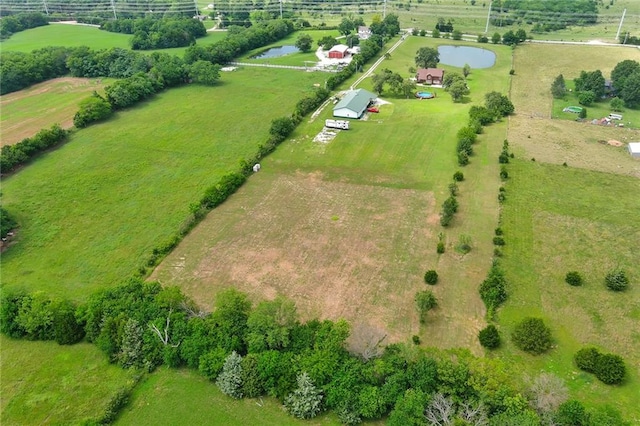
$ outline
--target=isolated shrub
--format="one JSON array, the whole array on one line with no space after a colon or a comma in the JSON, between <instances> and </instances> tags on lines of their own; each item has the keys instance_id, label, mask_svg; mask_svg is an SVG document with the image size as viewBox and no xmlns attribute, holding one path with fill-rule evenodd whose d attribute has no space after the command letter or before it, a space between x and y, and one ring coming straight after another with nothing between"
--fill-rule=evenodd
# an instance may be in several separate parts
<instances>
[{"instance_id":1,"label":"isolated shrub","mask_svg":"<svg viewBox=\"0 0 640 426\"><path fill-rule=\"evenodd\" d=\"M588 426L592 423L589 422L589 416L581 402L574 400L568 400L561 404L558 408L555 420L558 424L565 426Z\"/></svg>"},{"instance_id":2,"label":"isolated shrub","mask_svg":"<svg viewBox=\"0 0 640 426\"><path fill-rule=\"evenodd\" d=\"M464 180L464 176L462 172L460 171L458 171L454 173L453 177L454 181L455 181L459 182Z\"/></svg>"},{"instance_id":3,"label":"isolated shrub","mask_svg":"<svg viewBox=\"0 0 640 426\"><path fill-rule=\"evenodd\" d=\"M441 226L446 227L450 224L453 218L453 214L449 213L445 213L443 210L440 215L440 222Z\"/></svg>"},{"instance_id":4,"label":"isolated shrub","mask_svg":"<svg viewBox=\"0 0 640 426\"><path fill-rule=\"evenodd\" d=\"M605 283L608 288L613 291L624 291L628 287L629 281L626 274L623 270L618 269L610 272L606 275L605 279Z\"/></svg>"},{"instance_id":5,"label":"isolated shrub","mask_svg":"<svg viewBox=\"0 0 640 426\"><path fill-rule=\"evenodd\" d=\"M498 267L494 265L490 269L487 277L480 286L479 293L487 309L495 309L507 299L506 284L506 280L502 272Z\"/></svg>"},{"instance_id":6,"label":"isolated shrub","mask_svg":"<svg viewBox=\"0 0 640 426\"><path fill-rule=\"evenodd\" d=\"M585 119L587 116L587 108L582 108L577 116L581 119Z\"/></svg>"},{"instance_id":7,"label":"isolated shrub","mask_svg":"<svg viewBox=\"0 0 640 426\"><path fill-rule=\"evenodd\" d=\"M595 375L601 381L606 384L612 385L615 384L620 384L624 379L626 372L626 368L623 360L620 356L613 354L600 354L597 360Z\"/></svg>"},{"instance_id":8,"label":"isolated shrub","mask_svg":"<svg viewBox=\"0 0 640 426\"><path fill-rule=\"evenodd\" d=\"M515 73L515 69L510 69L509 74L510 75L514 75Z\"/></svg>"},{"instance_id":9,"label":"isolated shrub","mask_svg":"<svg viewBox=\"0 0 640 426\"><path fill-rule=\"evenodd\" d=\"M446 212L456 213L458 210L459 204L456 198L452 196L451 196L447 198L443 204L443 210Z\"/></svg>"},{"instance_id":10,"label":"isolated shrub","mask_svg":"<svg viewBox=\"0 0 640 426\"><path fill-rule=\"evenodd\" d=\"M508 179L509 175L507 170L505 166L501 166L500 174L500 178L504 180Z\"/></svg>"},{"instance_id":11,"label":"isolated shrub","mask_svg":"<svg viewBox=\"0 0 640 426\"><path fill-rule=\"evenodd\" d=\"M479 341L482 346L488 349L497 349L500 345L500 338L499 333L497 329L494 325L489 325L481 330L478 335Z\"/></svg>"},{"instance_id":12,"label":"isolated shrub","mask_svg":"<svg viewBox=\"0 0 640 426\"><path fill-rule=\"evenodd\" d=\"M453 183L449 184L448 188L451 196L456 196L458 193L458 186L456 183Z\"/></svg>"},{"instance_id":13,"label":"isolated shrub","mask_svg":"<svg viewBox=\"0 0 640 426\"><path fill-rule=\"evenodd\" d=\"M598 360L600 353L598 349L594 347L588 347L580 349L574 356L574 361L579 369L591 373L595 373L598 364Z\"/></svg>"},{"instance_id":14,"label":"isolated shrub","mask_svg":"<svg viewBox=\"0 0 640 426\"><path fill-rule=\"evenodd\" d=\"M433 308L437 307L437 300L434 294L430 291L425 290L420 292L416 293L415 298L416 307L418 311L420 317L420 321L423 322L425 318L426 313Z\"/></svg>"},{"instance_id":15,"label":"isolated shrub","mask_svg":"<svg viewBox=\"0 0 640 426\"><path fill-rule=\"evenodd\" d=\"M515 345L520 349L526 352L536 355L542 354L550 349L552 345L552 338L550 329L541 318L527 317L517 324L512 334L512 339Z\"/></svg>"},{"instance_id":16,"label":"isolated shrub","mask_svg":"<svg viewBox=\"0 0 640 426\"><path fill-rule=\"evenodd\" d=\"M442 254L445 253L445 244L442 242L438 242L437 245L437 252L438 254Z\"/></svg>"},{"instance_id":17,"label":"isolated shrub","mask_svg":"<svg viewBox=\"0 0 640 426\"><path fill-rule=\"evenodd\" d=\"M493 253L495 257L502 257L503 254L501 250L500 249L496 247L495 249L494 247L494 251Z\"/></svg>"},{"instance_id":18,"label":"isolated shrub","mask_svg":"<svg viewBox=\"0 0 640 426\"><path fill-rule=\"evenodd\" d=\"M588 106L592 104L596 99L596 94L592 91L583 91L578 93L578 101L581 105Z\"/></svg>"},{"instance_id":19,"label":"isolated shrub","mask_svg":"<svg viewBox=\"0 0 640 426\"><path fill-rule=\"evenodd\" d=\"M457 155L458 165L463 166L465 166L469 164L469 156L467 152L463 151L458 151Z\"/></svg>"},{"instance_id":20,"label":"isolated shrub","mask_svg":"<svg viewBox=\"0 0 640 426\"><path fill-rule=\"evenodd\" d=\"M503 229L502 231L501 227L496 227L498 228L495 228L494 232L496 236L500 236L503 235Z\"/></svg>"},{"instance_id":21,"label":"isolated shrub","mask_svg":"<svg viewBox=\"0 0 640 426\"><path fill-rule=\"evenodd\" d=\"M610 105L612 110L618 112L623 111L624 107L624 101L617 97L615 97L611 100Z\"/></svg>"},{"instance_id":22,"label":"isolated shrub","mask_svg":"<svg viewBox=\"0 0 640 426\"><path fill-rule=\"evenodd\" d=\"M463 234L460 234L458 242L455 248L459 253L466 254L470 252L472 248L471 243L471 237L467 235Z\"/></svg>"},{"instance_id":23,"label":"isolated shrub","mask_svg":"<svg viewBox=\"0 0 640 426\"><path fill-rule=\"evenodd\" d=\"M566 274L565 278L565 282L572 286L578 286L582 285L583 281L583 280L580 274L576 271L571 271Z\"/></svg>"},{"instance_id":24,"label":"isolated shrub","mask_svg":"<svg viewBox=\"0 0 640 426\"><path fill-rule=\"evenodd\" d=\"M494 237L493 238L493 244L497 246L503 246L505 245L505 241L503 237L501 236L496 236Z\"/></svg>"},{"instance_id":25,"label":"isolated shrub","mask_svg":"<svg viewBox=\"0 0 640 426\"><path fill-rule=\"evenodd\" d=\"M500 164L505 164L509 163L509 153L503 150L499 156L498 159Z\"/></svg>"},{"instance_id":26,"label":"isolated shrub","mask_svg":"<svg viewBox=\"0 0 640 426\"><path fill-rule=\"evenodd\" d=\"M421 340L419 336L417 335L413 335L412 337L412 341L414 345L419 345L421 342Z\"/></svg>"},{"instance_id":27,"label":"isolated shrub","mask_svg":"<svg viewBox=\"0 0 640 426\"><path fill-rule=\"evenodd\" d=\"M424 279L426 284L434 285L437 283L438 279L438 273L434 270L428 270L425 274Z\"/></svg>"}]
</instances>

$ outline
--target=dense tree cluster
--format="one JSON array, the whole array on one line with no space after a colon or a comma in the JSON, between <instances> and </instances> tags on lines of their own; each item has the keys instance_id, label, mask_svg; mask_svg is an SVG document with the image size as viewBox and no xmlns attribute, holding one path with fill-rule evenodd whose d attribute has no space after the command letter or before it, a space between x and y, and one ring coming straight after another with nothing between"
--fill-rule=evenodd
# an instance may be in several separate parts
<instances>
[{"instance_id":1,"label":"dense tree cluster","mask_svg":"<svg viewBox=\"0 0 640 426\"><path fill-rule=\"evenodd\" d=\"M162 19L144 18L139 19L123 19L107 21L101 25L101 29L108 31L135 35L131 40L132 49L139 50L159 49L188 46L194 43L197 38L202 37L206 35L206 29L200 20L185 18L166 18Z\"/></svg>"},{"instance_id":2,"label":"dense tree cluster","mask_svg":"<svg viewBox=\"0 0 640 426\"><path fill-rule=\"evenodd\" d=\"M283 298L262 302L254 309L246 295L235 290L218 293L213 313L203 312L175 287L163 288L157 283L132 280L127 283L92 295L87 302L77 306L67 301L52 300L39 293L30 294L3 291L0 306L0 331L15 338L55 340L64 345L84 339L95 344L111 361L125 368L151 370L160 365L195 368L214 383L225 393L234 398L272 396L279 399L293 416L310 418L326 410L334 410L344 424L357 424L364 420L388 416L391 425L423 424L443 407L450 411L450 418L463 420L480 416L501 426L500 418L522 416L538 419L537 414L529 408L525 396L514 389L500 361L475 358L461 351L454 358L444 354L436 358L400 345L390 345L372 359L345 350L345 341L350 333L348 324L343 321L317 321L299 322L294 305ZM432 298L425 298L426 309L434 306Z\"/></svg>"},{"instance_id":3,"label":"dense tree cluster","mask_svg":"<svg viewBox=\"0 0 640 426\"><path fill-rule=\"evenodd\" d=\"M617 64L612 71L611 76L612 84L618 95L618 96L628 108L636 108L640 106L640 62L632 60L624 60Z\"/></svg>"},{"instance_id":4,"label":"dense tree cluster","mask_svg":"<svg viewBox=\"0 0 640 426\"><path fill-rule=\"evenodd\" d=\"M66 62L68 55L74 49L61 47L46 47L46 48L34 50L28 53L22 52L8 51L0 50L0 94L4 94L20 90L33 84L65 75L69 72Z\"/></svg>"},{"instance_id":5,"label":"dense tree cluster","mask_svg":"<svg viewBox=\"0 0 640 426\"><path fill-rule=\"evenodd\" d=\"M415 91L416 87L415 83L409 79L404 79L399 73L395 73L386 68L373 75L372 79L374 91L379 94L383 93L385 86L389 86L390 90L393 94L407 98L412 97Z\"/></svg>"},{"instance_id":6,"label":"dense tree cluster","mask_svg":"<svg viewBox=\"0 0 640 426\"><path fill-rule=\"evenodd\" d=\"M574 356L574 360L578 368L584 371L595 374L596 377L605 384L621 384L625 378L626 372L626 367L623 360L620 356L613 354L601 353L596 347L587 347L578 351Z\"/></svg>"},{"instance_id":7,"label":"dense tree cluster","mask_svg":"<svg viewBox=\"0 0 640 426\"><path fill-rule=\"evenodd\" d=\"M24 139L18 143L13 145L4 145L0 151L0 169L3 174L11 172L15 168L30 161L34 157L44 151L64 141L68 137L68 132L56 124L49 129L43 129L34 136L29 138Z\"/></svg>"},{"instance_id":8,"label":"dense tree cluster","mask_svg":"<svg viewBox=\"0 0 640 426\"><path fill-rule=\"evenodd\" d=\"M9 38L12 34L29 29L41 26L48 25L49 23L46 16L40 13L20 13L15 15L3 16L0 20L0 39L4 39Z\"/></svg>"}]
</instances>

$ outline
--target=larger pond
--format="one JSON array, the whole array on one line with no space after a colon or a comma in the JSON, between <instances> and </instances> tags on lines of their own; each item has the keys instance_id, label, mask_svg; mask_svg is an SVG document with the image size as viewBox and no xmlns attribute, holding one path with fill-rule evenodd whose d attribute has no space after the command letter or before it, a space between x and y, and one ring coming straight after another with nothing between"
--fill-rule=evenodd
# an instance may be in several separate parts
<instances>
[{"instance_id":1,"label":"larger pond","mask_svg":"<svg viewBox=\"0 0 640 426\"><path fill-rule=\"evenodd\" d=\"M286 45L282 46L274 47L262 52L250 58L255 59L265 59L278 57L287 55L292 53L296 53L300 51L296 46L292 45Z\"/></svg>"},{"instance_id":2,"label":"larger pond","mask_svg":"<svg viewBox=\"0 0 640 426\"><path fill-rule=\"evenodd\" d=\"M467 64L473 69L489 68L495 64L496 56L494 52L487 49L473 47L444 45L438 47L440 63L453 66L462 67Z\"/></svg>"}]
</instances>

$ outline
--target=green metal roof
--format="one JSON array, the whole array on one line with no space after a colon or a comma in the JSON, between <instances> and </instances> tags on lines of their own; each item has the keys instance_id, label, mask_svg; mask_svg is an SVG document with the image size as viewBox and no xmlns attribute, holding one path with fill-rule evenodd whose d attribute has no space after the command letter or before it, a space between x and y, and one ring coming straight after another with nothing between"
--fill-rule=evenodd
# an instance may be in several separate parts
<instances>
[{"instance_id":1,"label":"green metal roof","mask_svg":"<svg viewBox=\"0 0 640 426\"><path fill-rule=\"evenodd\" d=\"M335 105L333 109L334 111L339 109L346 108L354 111L361 112L367 107L371 100L376 99L377 95L363 89L357 89L349 92Z\"/></svg>"}]
</instances>

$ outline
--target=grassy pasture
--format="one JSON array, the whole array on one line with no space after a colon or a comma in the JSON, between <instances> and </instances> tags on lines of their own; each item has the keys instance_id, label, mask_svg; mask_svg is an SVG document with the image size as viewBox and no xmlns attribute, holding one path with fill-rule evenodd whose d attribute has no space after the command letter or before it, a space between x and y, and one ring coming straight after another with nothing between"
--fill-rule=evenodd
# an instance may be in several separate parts
<instances>
[{"instance_id":1,"label":"grassy pasture","mask_svg":"<svg viewBox=\"0 0 640 426\"><path fill-rule=\"evenodd\" d=\"M77 132L66 145L43 156L3 182L3 203L15 216L21 225L17 241L2 257L2 280L5 285L19 286L80 299L98 288L118 282L135 271L145 254L178 230L188 213L188 205L199 199L206 187L215 183L221 175L235 168L238 160L254 153L258 144L266 139L271 119L289 113L303 92L311 89L316 76L306 73L284 73L279 70L252 70L251 74L241 71L223 75L223 83L216 87L187 86L161 93L153 99L130 110L118 113L114 119Z\"/></svg>"},{"instance_id":2,"label":"grassy pasture","mask_svg":"<svg viewBox=\"0 0 640 426\"><path fill-rule=\"evenodd\" d=\"M527 159L534 158L538 161L559 164L566 162L571 166L640 177L640 165L629 156L625 147L615 147L598 143L612 139L624 142L640 140L640 130L625 128L612 128L568 121L551 119L553 112L553 101L550 91L551 84L557 75L563 74L566 81L579 76L580 71L600 69L607 78L618 62L627 59L640 60L640 52L636 49L613 47L566 45L548 45L526 44L515 49L514 67L516 71L511 89L511 97L516 109L516 115L509 119L509 139L516 154ZM588 107L589 117L597 113Z\"/></svg>"},{"instance_id":3,"label":"grassy pasture","mask_svg":"<svg viewBox=\"0 0 640 426\"><path fill-rule=\"evenodd\" d=\"M317 426L324 425L340 425L335 415L323 415L315 419L302 421L292 417L285 412L279 402L270 398L234 400L222 394L214 384L192 371L161 368L150 376L136 388L129 404L119 417L115 424L120 425L148 425L171 424L208 425L241 425L239 424L272 426L307 425Z\"/></svg>"},{"instance_id":4,"label":"grassy pasture","mask_svg":"<svg viewBox=\"0 0 640 426\"><path fill-rule=\"evenodd\" d=\"M16 143L27 137L33 136L36 132L43 128L48 128L57 122L64 128L69 128L73 126L73 117L77 111L79 102L87 97L94 91L102 92L104 86L110 84L111 79L86 79L66 77L67 78L58 78L34 85L26 89L0 97L0 106L2 113L0 120L0 127L2 136L1 145L8 145Z\"/></svg>"},{"instance_id":5,"label":"grassy pasture","mask_svg":"<svg viewBox=\"0 0 640 426\"><path fill-rule=\"evenodd\" d=\"M497 220L498 155L506 130L504 124L492 125L481 138L471 164L464 171L470 179L461 184L460 209L452 227L445 231L449 251L440 257L435 252L437 235L442 229L438 223L439 209L456 166L455 133L466 121L470 102L483 102L484 90L507 90L511 51L500 49L496 68L472 73L472 94L467 103L454 104L444 92L435 100L425 101L382 97L391 102L366 121L352 121L352 130L342 132L328 145L311 141L331 114L328 108L317 119L301 124L290 139L263 162L263 168L235 195L206 218L155 271L154 277L165 283L176 284L201 303L211 307L216 291L229 286L237 287L259 300L282 294L294 300L303 317L346 318L357 328L387 334L390 341L405 340L413 334L421 334L425 343L442 347L466 346L478 351L475 333L482 326L484 309L477 294L477 285L485 276L493 249L487 229L493 229ZM424 270L437 268L442 280L434 289L442 305L422 328L414 310L413 295L423 287ZM417 37L408 39L384 66L406 73L418 47L433 41ZM464 257L453 249L461 234L470 235L474 250Z\"/></svg>"},{"instance_id":6,"label":"grassy pasture","mask_svg":"<svg viewBox=\"0 0 640 426\"><path fill-rule=\"evenodd\" d=\"M93 345L84 343L71 346L61 346L52 342L34 342L13 340L2 335L0 339L2 354L0 358L0 392L2 396L0 400L0 422L4 425L49 424L78 424L82 419L97 417L116 391L127 384L131 377L130 373L114 365L109 365L104 355Z\"/></svg>"},{"instance_id":7,"label":"grassy pasture","mask_svg":"<svg viewBox=\"0 0 640 426\"><path fill-rule=\"evenodd\" d=\"M14 34L7 40L0 42L0 48L4 51L17 51L26 52L54 45L67 47L88 46L94 49L103 49L116 47L130 49L129 41L133 35L108 32L94 27L77 25L55 24L50 25L34 28ZM206 36L197 40L197 44L211 44L226 37L226 32L218 31L214 32L207 32ZM182 55L186 47L162 49L156 51L173 54Z\"/></svg>"},{"instance_id":8,"label":"grassy pasture","mask_svg":"<svg viewBox=\"0 0 640 426\"><path fill-rule=\"evenodd\" d=\"M547 355L535 357L524 354L513 347L508 338L502 355L526 369L531 376L543 371L550 371L564 379L575 397L593 404L609 404L617 408L634 423L640 421L640 406L638 398L640 391L640 333L637 326L640 315L640 269L633 257L640 239L640 225L628 220L639 208L640 181L636 178L527 161L517 160L509 166L511 177L507 183L507 200L503 208L502 226L507 244L503 261L509 283L509 299L498 315L504 337L508 336L516 322L525 316L542 316L551 327L558 345ZM605 351L623 355L629 372L627 382L620 386L607 386L597 381L594 376L578 371L571 359L579 348L594 344ZM626 293L613 293L604 286L604 275L616 266L625 269L632 284ZM571 270L578 270L586 281L582 287L571 287L564 282L564 275Z\"/></svg>"}]
</instances>

